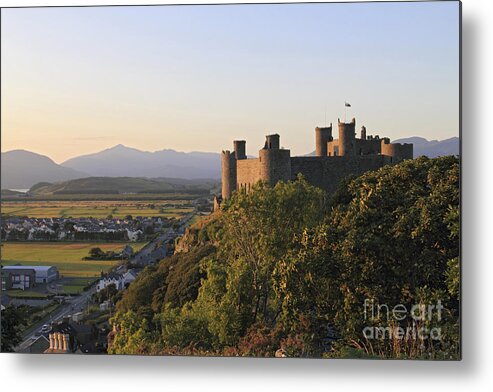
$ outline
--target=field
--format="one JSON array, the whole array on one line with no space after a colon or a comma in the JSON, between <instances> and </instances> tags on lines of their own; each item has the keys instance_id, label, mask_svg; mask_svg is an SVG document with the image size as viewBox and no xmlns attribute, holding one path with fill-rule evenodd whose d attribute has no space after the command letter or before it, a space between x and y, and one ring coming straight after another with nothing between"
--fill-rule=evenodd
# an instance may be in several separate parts
<instances>
[{"instance_id":1,"label":"field","mask_svg":"<svg viewBox=\"0 0 493 392\"><path fill-rule=\"evenodd\" d=\"M50 201L22 200L23 201L2 201L1 212L3 216L26 216L32 218L50 218L54 217L63 218L75 218L90 217L102 219L111 216L114 218L123 218L130 214L132 217L141 216L157 216L169 218L180 218L194 211L194 208L190 200L149 200L131 201L125 200L69 201L60 200L54 201Z\"/></svg>"},{"instance_id":2,"label":"field","mask_svg":"<svg viewBox=\"0 0 493 392\"><path fill-rule=\"evenodd\" d=\"M22 290L9 290L5 292L12 298L27 299L47 299L50 295L34 291Z\"/></svg>"},{"instance_id":3,"label":"field","mask_svg":"<svg viewBox=\"0 0 493 392\"><path fill-rule=\"evenodd\" d=\"M98 243L26 242L19 243L15 242L2 243L1 250L1 260L2 265L11 265L15 264L28 265L52 265L57 267L62 277L76 277L80 278L91 277L98 277L101 271L107 272L120 261L116 260L106 260L102 261L96 260L82 260L89 252L91 248L98 247L105 251L120 251L127 243ZM135 251L141 249L146 243L129 243Z\"/></svg>"}]
</instances>

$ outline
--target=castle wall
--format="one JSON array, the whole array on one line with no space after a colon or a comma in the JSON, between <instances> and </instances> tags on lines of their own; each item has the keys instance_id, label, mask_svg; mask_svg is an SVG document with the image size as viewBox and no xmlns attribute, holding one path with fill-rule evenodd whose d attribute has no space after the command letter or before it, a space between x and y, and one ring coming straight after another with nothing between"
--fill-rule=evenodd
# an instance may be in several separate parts
<instances>
[{"instance_id":1,"label":"castle wall","mask_svg":"<svg viewBox=\"0 0 493 392\"><path fill-rule=\"evenodd\" d=\"M325 158L317 157L295 157L291 158L291 179L295 179L299 172L303 175L309 183L325 190L329 195L334 193L343 179L351 175L360 175L369 170L376 170L386 164L390 163L390 158L380 155L362 156L358 159L350 159L347 157L329 157Z\"/></svg>"},{"instance_id":2,"label":"castle wall","mask_svg":"<svg viewBox=\"0 0 493 392\"><path fill-rule=\"evenodd\" d=\"M257 159L248 159L237 161L237 189L243 188L249 191L253 185L259 181L261 177L261 168L260 161L257 157Z\"/></svg>"},{"instance_id":3,"label":"castle wall","mask_svg":"<svg viewBox=\"0 0 493 392\"><path fill-rule=\"evenodd\" d=\"M381 140L379 139L365 139L367 140L359 139L355 139L355 143L356 155L376 155L380 153L381 151Z\"/></svg>"},{"instance_id":4,"label":"castle wall","mask_svg":"<svg viewBox=\"0 0 493 392\"><path fill-rule=\"evenodd\" d=\"M390 143L390 141L387 137L381 140L381 154L391 157L391 162L395 163L401 161L405 159L413 159L413 145L411 144Z\"/></svg>"},{"instance_id":5,"label":"castle wall","mask_svg":"<svg viewBox=\"0 0 493 392\"><path fill-rule=\"evenodd\" d=\"M328 156L332 156L332 157L341 155L339 153L339 141L340 140L336 139L327 143L327 152Z\"/></svg>"}]
</instances>

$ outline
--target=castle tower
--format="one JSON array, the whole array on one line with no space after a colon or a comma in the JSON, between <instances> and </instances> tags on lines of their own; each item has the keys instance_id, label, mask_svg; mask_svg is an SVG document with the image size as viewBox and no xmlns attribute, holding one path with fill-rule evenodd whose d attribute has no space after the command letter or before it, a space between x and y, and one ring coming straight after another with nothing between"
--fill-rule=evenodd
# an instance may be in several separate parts
<instances>
[{"instance_id":1,"label":"castle tower","mask_svg":"<svg viewBox=\"0 0 493 392\"><path fill-rule=\"evenodd\" d=\"M247 159L246 152L246 141L242 140L235 140L234 142L233 140L235 155L236 160Z\"/></svg>"},{"instance_id":2,"label":"castle tower","mask_svg":"<svg viewBox=\"0 0 493 392\"><path fill-rule=\"evenodd\" d=\"M399 143L390 143L390 138L382 138L381 141L381 154L387 156L391 157L391 163L396 163L401 161L405 159L413 159L413 144L407 143L403 144Z\"/></svg>"},{"instance_id":3,"label":"castle tower","mask_svg":"<svg viewBox=\"0 0 493 392\"><path fill-rule=\"evenodd\" d=\"M272 134L266 136L266 140L265 144L264 149L279 149L280 147L280 138L279 134Z\"/></svg>"},{"instance_id":4,"label":"castle tower","mask_svg":"<svg viewBox=\"0 0 493 392\"><path fill-rule=\"evenodd\" d=\"M360 135L360 139L362 140L366 140L366 127L364 126L361 127Z\"/></svg>"},{"instance_id":5,"label":"castle tower","mask_svg":"<svg viewBox=\"0 0 493 392\"><path fill-rule=\"evenodd\" d=\"M328 142L333 140L332 133L332 122L329 127L316 127L315 131L316 133L316 156L320 157L321 156L328 156L327 145Z\"/></svg>"},{"instance_id":6,"label":"castle tower","mask_svg":"<svg viewBox=\"0 0 493 392\"><path fill-rule=\"evenodd\" d=\"M259 151L260 173L260 179L265 182L270 186L274 186L279 181L289 181L291 177L291 163L290 150L282 149L279 148L280 144L280 138L278 134L268 135L267 134L264 148Z\"/></svg>"},{"instance_id":7,"label":"castle tower","mask_svg":"<svg viewBox=\"0 0 493 392\"><path fill-rule=\"evenodd\" d=\"M355 129L356 123L354 117L350 123L341 123L338 118L339 138L339 156L346 156L350 157L355 155Z\"/></svg>"},{"instance_id":8,"label":"castle tower","mask_svg":"<svg viewBox=\"0 0 493 392\"><path fill-rule=\"evenodd\" d=\"M237 172L235 152L231 153L232 152L228 151L222 151L221 157L222 169L222 196L223 200L227 199L231 196L232 192L236 190L237 182Z\"/></svg>"}]
</instances>

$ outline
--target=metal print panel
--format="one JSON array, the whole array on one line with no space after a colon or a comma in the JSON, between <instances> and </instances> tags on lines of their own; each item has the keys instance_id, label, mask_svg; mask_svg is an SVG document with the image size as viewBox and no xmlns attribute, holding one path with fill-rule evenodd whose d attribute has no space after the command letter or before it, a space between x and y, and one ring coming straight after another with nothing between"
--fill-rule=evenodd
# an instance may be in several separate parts
<instances>
[{"instance_id":1,"label":"metal print panel","mask_svg":"<svg viewBox=\"0 0 493 392\"><path fill-rule=\"evenodd\" d=\"M2 8L1 233L1 351L34 354L167 355L448 360L460 360L460 3L456 1L419 2L319 3L210 5Z\"/></svg>"}]
</instances>

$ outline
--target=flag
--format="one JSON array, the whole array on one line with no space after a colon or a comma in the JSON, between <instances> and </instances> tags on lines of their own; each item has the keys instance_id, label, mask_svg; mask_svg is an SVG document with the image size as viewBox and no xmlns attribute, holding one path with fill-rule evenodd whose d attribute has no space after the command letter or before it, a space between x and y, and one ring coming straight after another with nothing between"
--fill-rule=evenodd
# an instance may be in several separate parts
<instances>
[{"instance_id":1,"label":"flag","mask_svg":"<svg viewBox=\"0 0 493 392\"><path fill-rule=\"evenodd\" d=\"M351 104L347 102L345 102L345 107L351 107Z\"/></svg>"}]
</instances>

